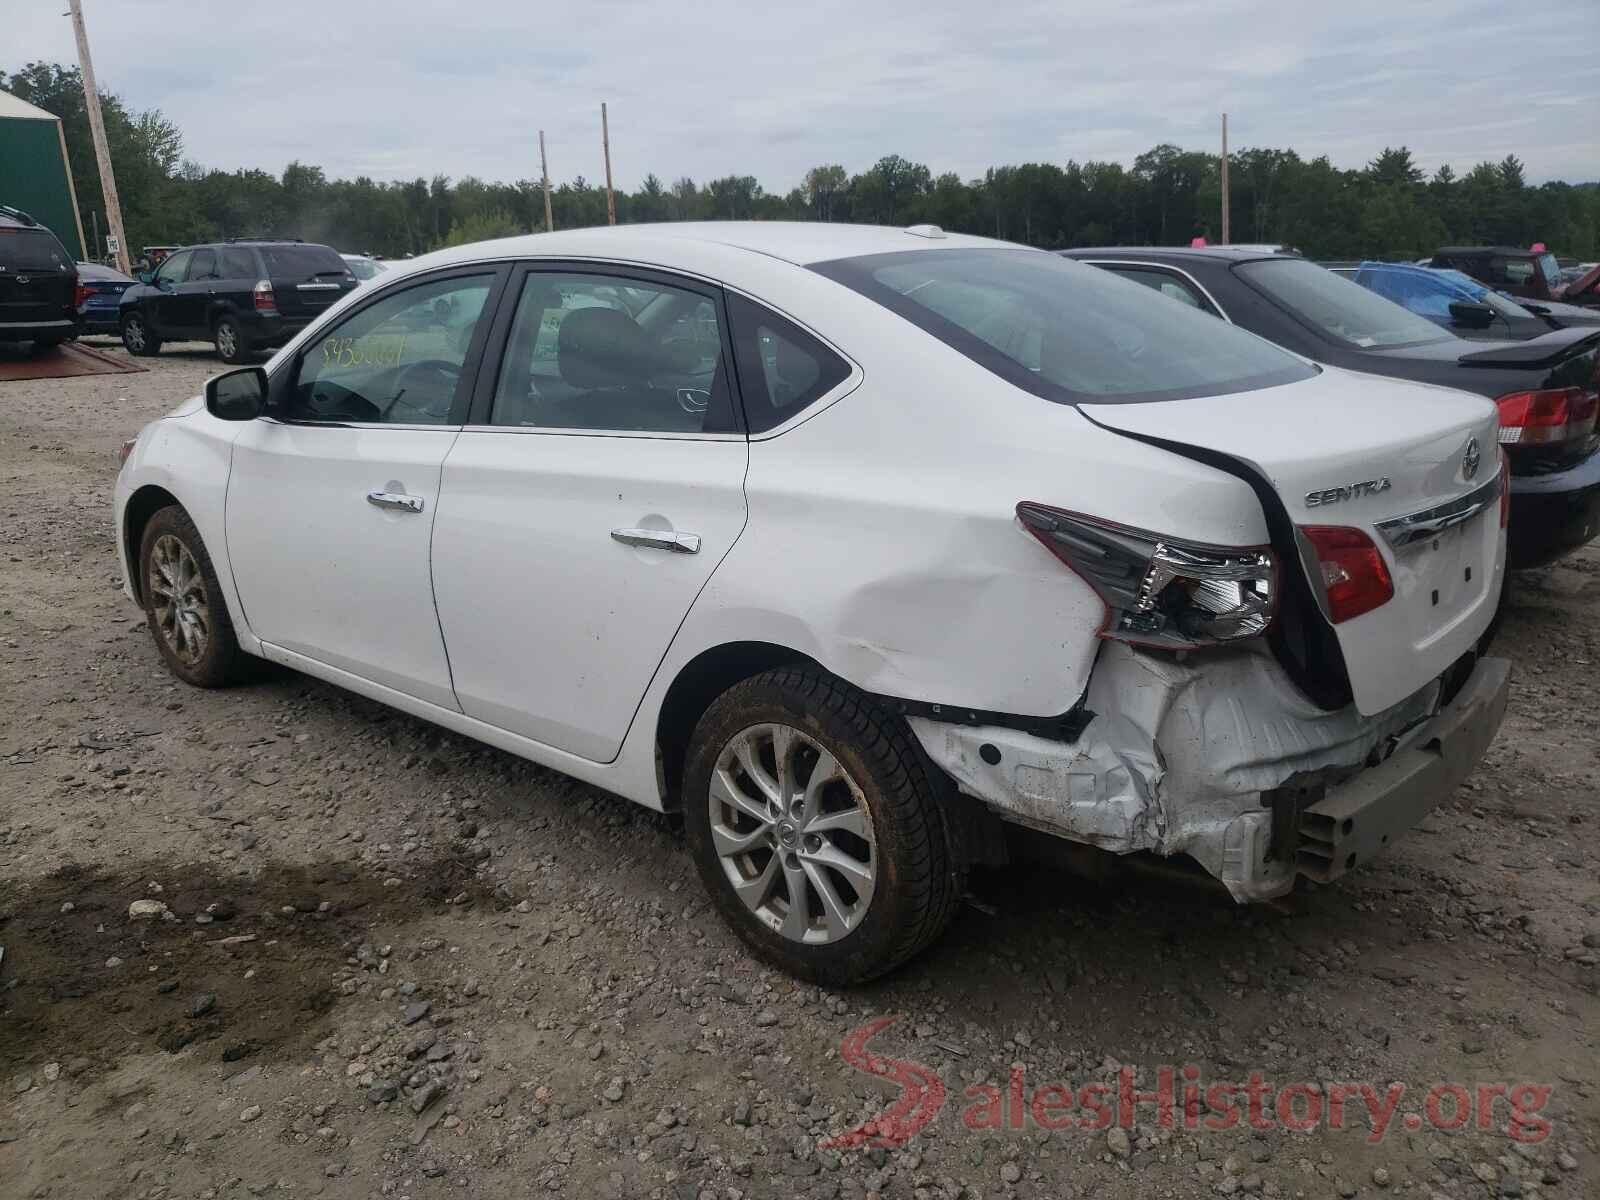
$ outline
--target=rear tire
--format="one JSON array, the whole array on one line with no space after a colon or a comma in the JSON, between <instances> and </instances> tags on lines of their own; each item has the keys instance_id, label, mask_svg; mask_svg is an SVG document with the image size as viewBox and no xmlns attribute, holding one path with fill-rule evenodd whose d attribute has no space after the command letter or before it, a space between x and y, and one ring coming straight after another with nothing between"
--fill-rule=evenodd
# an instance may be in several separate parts
<instances>
[{"instance_id":1,"label":"rear tire","mask_svg":"<svg viewBox=\"0 0 1600 1200\"><path fill-rule=\"evenodd\" d=\"M223 361L230 364L240 364L248 361L252 355L253 348L234 317L224 314L215 321L213 328L213 337L217 356Z\"/></svg>"},{"instance_id":2,"label":"rear tire","mask_svg":"<svg viewBox=\"0 0 1600 1200\"><path fill-rule=\"evenodd\" d=\"M144 529L139 550L140 593L150 629L158 649L173 674L191 685L206 688L220 687L246 678L248 658L239 647L215 571L198 531L189 515L180 506L172 505L156 511Z\"/></svg>"},{"instance_id":3,"label":"rear tire","mask_svg":"<svg viewBox=\"0 0 1600 1200\"><path fill-rule=\"evenodd\" d=\"M153 356L159 353L162 344L160 339L154 335L144 317L137 313L131 313L122 317L120 323L120 335L124 346L132 356Z\"/></svg>"},{"instance_id":4,"label":"rear tire","mask_svg":"<svg viewBox=\"0 0 1600 1200\"><path fill-rule=\"evenodd\" d=\"M695 728L686 763L683 805L686 839L719 914L758 955L796 976L829 984L855 984L886 974L933 943L949 924L962 889L959 869L929 767L904 720L859 691L815 667L778 668L736 684L712 703Z\"/></svg>"}]
</instances>

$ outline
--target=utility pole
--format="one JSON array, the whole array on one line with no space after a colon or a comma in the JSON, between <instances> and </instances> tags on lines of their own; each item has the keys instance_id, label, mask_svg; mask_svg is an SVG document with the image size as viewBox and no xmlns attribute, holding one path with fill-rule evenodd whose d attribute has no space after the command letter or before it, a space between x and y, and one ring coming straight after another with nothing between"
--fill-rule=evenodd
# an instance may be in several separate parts
<instances>
[{"instance_id":1,"label":"utility pole","mask_svg":"<svg viewBox=\"0 0 1600 1200\"><path fill-rule=\"evenodd\" d=\"M117 267L125 274L129 273L130 265L119 200L108 147L83 14L80 0L69 0L70 9L78 50L88 118L102 186L110 233L115 238Z\"/></svg>"},{"instance_id":2,"label":"utility pole","mask_svg":"<svg viewBox=\"0 0 1600 1200\"><path fill-rule=\"evenodd\" d=\"M602 124L603 150L605 162L608 224L614 226L616 222L615 206L613 189L611 163L609 153L609 142L607 108L605 102L602 102Z\"/></svg>"},{"instance_id":3,"label":"utility pole","mask_svg":"<svg viewBox=\"0 0 1600 1200\"><path fill-rule=\"evenodd\" d=\"M545 226L547 232L553 231L553 223L550 190L550 183L546 156L544 130L540 129L539 133Z\"/></svg>"},{"instance_id":4,"label":"utility pole","mask_svg":"<svg viewBox=\"0 0 1600 1200\"><path fill-rule=\"evenodd\" d=\"M1221 198L1221 242L1225 245L1230 244L1230 216L1229 167L1227 133L1227 114L1223 112L1221 124L1221 149L1220 172Z\"/></svg>"}]
</instances>

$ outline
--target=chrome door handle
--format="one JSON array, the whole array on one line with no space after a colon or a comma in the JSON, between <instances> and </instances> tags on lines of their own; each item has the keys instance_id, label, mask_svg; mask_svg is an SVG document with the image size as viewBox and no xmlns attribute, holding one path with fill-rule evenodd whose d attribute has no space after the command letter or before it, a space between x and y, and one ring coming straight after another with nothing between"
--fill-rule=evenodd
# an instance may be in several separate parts
<instances>
[{"instance_id":1,"label":"chrome door handle","mask_svg":"<svg viewBox=\"0 0 1600 1200\"><path fill-rule=\"evenodd\" d=\"M421 497L404 494L374 491L367 494L367 501L377 507L412 513L421 513L424 508L424 501Z\"/></svg>"},{"instance_id":2,"label":"chrome door handle","mask_svg":"<svg viewBox=\"0 0 1600 1200\"><path fill-rule=\"evenodd\" d=\"M644 528L613 529L610 536L621 544L662 549L677 553L694 554L700 552L701 538L696 534Z\"/></svg>"}]
</instances>

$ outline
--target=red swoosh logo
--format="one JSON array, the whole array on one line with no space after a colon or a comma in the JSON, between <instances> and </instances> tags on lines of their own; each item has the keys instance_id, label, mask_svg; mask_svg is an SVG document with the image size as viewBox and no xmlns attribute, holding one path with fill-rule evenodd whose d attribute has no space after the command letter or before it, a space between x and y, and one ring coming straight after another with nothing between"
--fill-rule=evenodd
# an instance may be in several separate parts
<instances>
[{"instance_id":1,"label":"red swoosh logo","mask_svg":"<svg viewBox=\"0 0 1600 1200\"><path fill-rule=\"evenodd\" d=\"M877 1116L820 1144L823 1149L850 1149L868 1144L898 1149L924 1128L939 1112L946 1098L944 1083L931 1068L918 1063L872 1053L866 1048L869 1041L900 1018L900 1013L878 1018L848 1033L840 1045L840 1055L849 1065L869 1075L894 1081L902 1090L901 1096Z\"/></svg>"}]
</instances>

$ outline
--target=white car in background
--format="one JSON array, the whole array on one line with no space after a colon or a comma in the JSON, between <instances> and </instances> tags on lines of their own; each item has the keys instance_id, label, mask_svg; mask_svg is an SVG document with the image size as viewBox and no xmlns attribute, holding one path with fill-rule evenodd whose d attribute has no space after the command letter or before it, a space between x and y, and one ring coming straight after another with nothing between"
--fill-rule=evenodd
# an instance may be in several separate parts
<instances>
[{"instance_id":1,"label":"white car in background","mask_svg":"<svg viewBox=\"0 0 1600 1200\"><path fill-rule=\"evenodd\" d=\"M386 263L366 255L341 253L341 257L360 284L368 283L388 269Z\"/></svg>"},{"instance_id":2,"label":"white car in background","mask_svg":"<svg viewBox=\"0 0 1600 1200\"><path fill-rule=\"evenodd\" d=\"M1041 251L923 228L717 223L580 230L454 248L411 262L352 294L266 364L225 374L132 442L115 489L115 518L127 581L172 672L198 687L229 683L252 655L282 663L657 809L676 809L715 907L757 951L796 974L841 983L882 974L934 940L952 915L968 865L1004 861L1006 822L1119 854L1187 855L1245 902L1340 876L1398 836L1470 772L1499 725L1508 665L1484 654L1503 574L1505 514L1494 405L1470 395L1321 368L1132 283Z\"/></svg>"}]
</instances>

